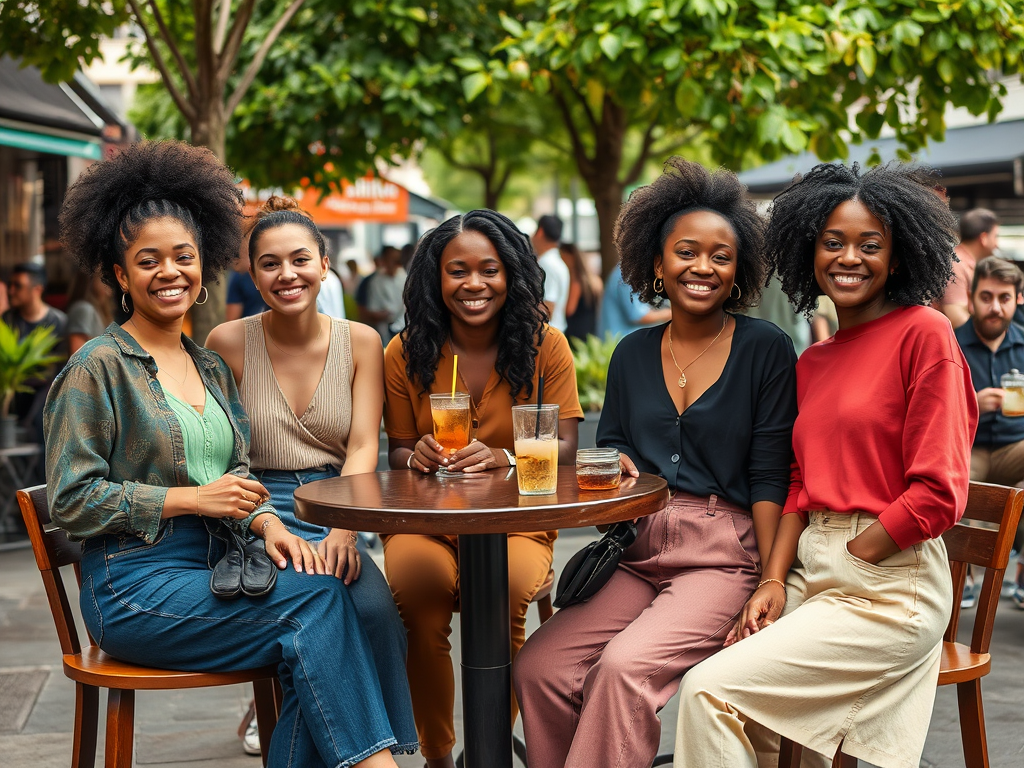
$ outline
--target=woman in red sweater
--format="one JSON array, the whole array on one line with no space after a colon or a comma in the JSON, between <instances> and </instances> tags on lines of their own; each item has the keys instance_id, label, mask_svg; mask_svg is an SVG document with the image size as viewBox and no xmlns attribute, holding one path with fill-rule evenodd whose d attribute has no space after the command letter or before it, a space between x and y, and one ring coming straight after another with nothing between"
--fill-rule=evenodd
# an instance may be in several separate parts
<instances>
[{"instance_id":1,"label":"woman in red sweater","mask_svg":"<svg viewBox=\"0 0 1024 768\"><path fill-rule=\"evenodd\" d=\"M757 764L750 736L756 723L831 758L842 740L845 753L885 768L918 768L930 718L939 666L941 639L952 605L951 579L941 534L956 523L967 501L970 451L978 416L969 370L946 318L924 304L942 293L950 277L958 228L946 204L933 191L935 180L927 170L899 165L880 166L862 175L857 166L819 165L776 199L770 213L768 247L783 287L796 308L809 316L822 292L835 302L840 325L835 336L808 349L797 363L798 414L793 435L795 457L788 500L761 582L732 629L726 649L689 672L684 679L675 754L675 767L740 768Z\"/></svg>"}]
</instances>

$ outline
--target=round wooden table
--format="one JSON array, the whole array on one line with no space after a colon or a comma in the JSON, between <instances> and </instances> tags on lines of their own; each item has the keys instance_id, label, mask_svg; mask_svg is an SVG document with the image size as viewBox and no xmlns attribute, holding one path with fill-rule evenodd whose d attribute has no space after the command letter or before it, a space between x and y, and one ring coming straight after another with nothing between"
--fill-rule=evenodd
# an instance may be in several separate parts
<instances>
[{"instance_id":1,"label":"round wooden table","mask_svg":"<svg viewBox=\"0 0 1024 768\"><path fill-rule=\"evenodd\" d=\"M513 532L551 530L604 524L649 515L667 506L669 495L665 479L642 473L639 478L625 478L618 489L607 491L582 491L577 486L573 467L560 467L556 493L548 496L520 496L514 470L494 470L465 478L447 479L406 470L380 472L320 480L301 486L295 492L295 507L298 518L324 526L383 533L459 534L459 553L465 761L467 768L512 768L511 677L511 645L509 624L507 534Z\"/></svg>"}]
</instances>

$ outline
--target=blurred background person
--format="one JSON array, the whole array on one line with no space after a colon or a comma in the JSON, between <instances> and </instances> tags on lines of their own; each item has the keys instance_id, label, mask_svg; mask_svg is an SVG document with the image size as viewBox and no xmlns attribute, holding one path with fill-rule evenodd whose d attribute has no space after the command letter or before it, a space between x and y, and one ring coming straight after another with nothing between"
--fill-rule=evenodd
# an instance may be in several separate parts
<instances>
[{"instance_id":1,"label":"blurred background person","mask_svg":"<svg viewBox=\"0 0 1024 768\"><path fill-rule=\"evenodd\" d=\"M234 265L229 280L227 292L225 318L230 321L259 314L267 310L267 306L263 300L250 274L250 264L247 249L248 235L243 240L240 254Z\"/></svg>"},{"instance_id":2,"label":"blurred background person","mask_svg":"<svg viewBox=\"0 0 1024 768\"><path fill-rule=\"evenodd\" d=\"M570 283L569 269L563 261L559 251L559 245L564 223L555 215L542 215L538 221L536 231L531 240L541 268L544 274L544 304L547 309L548 323L564 333L566 329L566 309L569 295Z\"/></svg>"},{"instance_id":3,"label":"blurred background person","mask_svg":"<svg viewBox=\"0 0 1024 768\"><path fill-rule=\"evenodd\" d=\"M603 337L608 334L621 337L639 329L667 322L671 319L671 310L667 305L657 306L644 303L632 295L632 289L622 280L621 267L617 264L606 280L600 310L599 334Z\"/></svg>"},{"instance_id":4,"label":"blurred background person","mask_svg":"<svg viewBox=\"0 0 1024 768\"><path fill-rule=\"evenodd\" d=\"M960 242L955 251L958 261L953 262L953 276L939 302L939 308L949 319L954 329L958 328L969 320L968 299L977 262L992 255L998 249L999 223L998 216L989 209L977 208L964 213L959 222Z\"/></svg>"},{"instance_id":5,"label":"blurred background person","mask_svg":"<svg viewBox=\"0 0 1024 768\"><path fill-rule=\"evenodd\" d=\"M107 326L113 321L112 288L104 283L100 274L90 276L79 272L75 277L68 298L67 321L68 353L73 355L89 340L102 334Z\"/></svg>"},{"instance_id":6,"label":"blurred background person","mask_svg":"<svg viewBox=\"0 0 1024 768\"><path fill-rule=\"evenodd\" d=\"M566 337L586 340L587 335L597 334L598 313L603 286L599 278L591 273L586 263L586 259L574 243L562 243L558 246L561 257L568 269L570 279L568 299L566 307Z\"/></svg>"},{"instance_id":7,"label":"blurred background person","mask_svg":"<svg viewBox=\"0 0 1024 768\"><path fill-rule=\"evenodd\" d=\"M392 246L385 246L381 252L377 271L363 280L371 281L366 288L365 309L363 313L366 323L371 325L378 331L384 346L404 327L404 313L403 292L407 275L401 264L401 250Z\"/></svg>"}]
</instances>

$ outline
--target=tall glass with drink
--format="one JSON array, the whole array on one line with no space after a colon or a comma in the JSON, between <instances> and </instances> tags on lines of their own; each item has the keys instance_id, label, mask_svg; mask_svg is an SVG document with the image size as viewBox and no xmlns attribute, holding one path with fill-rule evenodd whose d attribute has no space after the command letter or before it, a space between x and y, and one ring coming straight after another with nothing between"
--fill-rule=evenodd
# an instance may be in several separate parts
<instances>
[{"instance_id":1,"label":"tall glass with drink","mask_svg":"<svg viewBox=\"0 0 1024 768\"><path fill-rule=\"evenodd\" d=\"M1005 391L1001 408L1003 415L1016 417L1024 415L1024 376L1016 369L1012 369L1001 377L1001 388Z\"/></svg>"},{"instance_id":2,"label":"tall glass with drink","mask_svg":"<svg viewBox=\"0 0 1024 768\"><path fill-rule=\"evenodd\" d=\"M557 485L558 449L558 425L559 405L522 405L512 407L516 463L519 493L523 495L549 495L555 493Z\"/></svg>"},{"instance_id":3,"label":"tall glass with drink","mask_svg":"<svg viewBox=\"0 0 1024 768\"><path fill-rule=\"evenodd\" d=\"M452 394L430 394L434 438L449 457L470 444L472 420L471 421L470 398L467 393L456 392ZM442 465L437 474L443 477L462 477L462 473L450 471Z\"/></svg>"}]
</instances>

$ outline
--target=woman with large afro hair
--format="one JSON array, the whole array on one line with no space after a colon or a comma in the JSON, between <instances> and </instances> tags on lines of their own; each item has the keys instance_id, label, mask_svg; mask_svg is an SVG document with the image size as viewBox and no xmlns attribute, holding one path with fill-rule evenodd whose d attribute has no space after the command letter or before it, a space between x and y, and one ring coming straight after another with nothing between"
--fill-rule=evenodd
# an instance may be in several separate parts
<instances>
[{"instance_id":1,"label":"woman with large afro hair","mask_svg":"<svg viewBox=\"0 0 1024 768\"><path fill-rule=\"evenodd\" d=\"M385 350L385 418L391 468L427 474L442 468L467 475L515 463L511 406L538 402L543 381L543 403L559 405L558 463L574 464L581 410L577 394L575 368L568 342L558 330L547 325L543 303L543 274L527 237L506 217L491 210L477 210L449 219L424 236L416 248L405 287L406 327ZM455 686L448 638L459 587L458 541L456 536L394 535L385 540L385 569L408 632L408 672L421 748L429 768L452 768L455 737L453 715ZM525 614L532 599L548 577L556 532L511 533L508 538L510 616L513 657L525 640ZM454 374L457 390L468 394L475 432L469 445L449 455L434 438L429 394L451 392ZM474 482L469 479L439 482Z\"/></svg>"},{"instance_id":2,"label":"woman with large afro hair","mask_svg":"<svg viewBox=\"0 0 1024 768\"><path fill-rule=\"evenodd\" d=\"M184 313L207 293L205 285L237 256L243 205L232 174L207 150L175 142L151 142L130 146L112 159L90 167L69 190L59 219L63 243L87 274L98 272L121 291L121 306L130 317L123 326L113 324L73 355L54 383L45 407L48 495L52 519L74 540L83 541L81 606L87 629L103 651L132 663L188 671L229 671L276 665L284 697L267 756L267 765L395 767L391 752L415 745L398 745L390 729L369 646L344 582L325 574L324 562L314 548L283 526L264 486L249 473L248 424L230 369L219 356L195 344L182 333ZM279 572L268 592L225 559L228 528L245 541L260 539Z\"/></svg>"},{"instance_id":3,"label":"woman with large afro hair","mask_svg":"<svg viewBox=\"0 0 1024 768\"><path fill-rule=\"evenodd\" d=\"M822 293L834 302L840 327L834 336L805 350L797 366L798 415L793 432L794 462L786 507L759 586L730 630L726 649L694 669L683 680L674 765L690 768L752 768L758 764L751 736L768 729L814 751L826 765L841 744L843 753L885 768L910 768L919 765L932 710L944 632L952 606L951 576L941 534L955 524L966 504L971 448L979 413L968 368L946 316L925 304L942 293L951 274L957 226L928 169L895 163L861 173L860 167L825 164L813 168L773 201L767 233L768 252L795 309L809 315Z\"/></svg>"},{"instance_id":4,"label":"woman with large afro hair","mask_svg":"<svg viewBox=\"0 0 1024 768\"><path fill-rule=\"evenodd\" d=\"M711 173L698 164L673 157L658 180L634 192L622 209L614 231L624 279L642 302L661 296L671 308L671 322L631 333L619 343L611 359L596 444L619 449L623 470L634 477L640 470L665 477L673 496L667 508L638 522L636 541L626 549L610 581L590 601L564 608L529 638L514 667L514 683L522 708L530 768L652 765L661 738L658 712L674 694L687 670L722 647L727 629L759 581L759 563L768 556L788 488L791 428L795 413L795 353L790 339L773 324L734 312L755 301L768 272L763 250L763 223L736 176L724 169Z\"/></svg>"}]
</instances>

